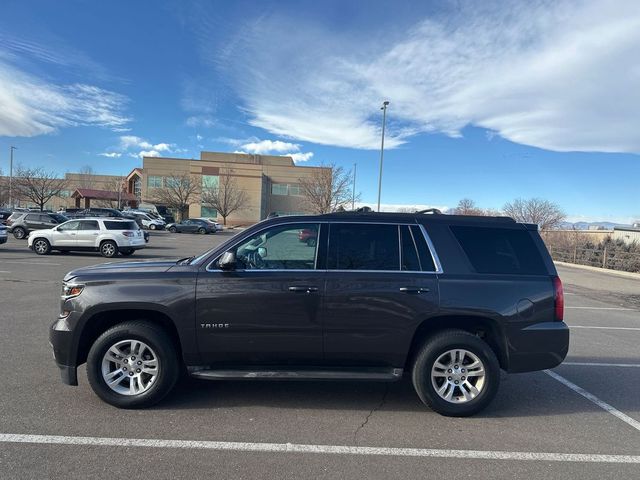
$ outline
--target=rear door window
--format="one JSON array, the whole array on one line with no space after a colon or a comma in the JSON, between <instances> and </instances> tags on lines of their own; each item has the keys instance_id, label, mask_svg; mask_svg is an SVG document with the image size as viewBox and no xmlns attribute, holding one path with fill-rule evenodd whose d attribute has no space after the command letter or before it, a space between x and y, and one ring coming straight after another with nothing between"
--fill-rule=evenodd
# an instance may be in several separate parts
<instances>
[{"instance_id":1,"label":"rear door window","mask_svg":"<svg viewBox=\"0 0 640 480\"><path fill-rule=\"evenodd\" d=\"M400 266L399 230L397 225L377 224L335 223L330 225L328 257L328 270L361 270L400 271Z\"/></svg>"},{"instance_id":2,"label":"rear door window","mask_svg":"<svg viewBox=\"0 0 640 480\"><path fill-rule=\"evenodd\" d=\"M79 230L99 230L99 226L97 221L93 220L82 220L81 222L80 220Z\"/></svg>"},{"instance_id":3,"label":"rear door window","mask_svg":"<svg viewBox=\"0 0 640 480\"><path fill-rule=\"evenodd\" d=\"M410 228L413 238L417 248L422 271L435 272L436 269L430 249L425 239L425 237L420 227L416 225L412 225Z\"/></svg>"},{"instance_id":4,"label":"rear door window","mask_svg":"<svg viewBox=\"0 0 640 480\"><path fill-rule=\"evenodd\" d=\"M420 271L421 268L415 243L412 237L411 231L409 230L409 226L405 225L400 226L402 248L401 255L402 262L401 266L403 271Z\"/></svg>"},{"instance_id":5,"label":"rear door window","mask_svg":"<svg viewBox=\"0 0 640 480\"><path fill-rule=\"evenodd\" d=\"M508 274L547 274L546 267L538 249L528 231L519 229L455 226L450 226L451 230L461 246L475 270L479 273Z\"/></svg>"}]
</instances>

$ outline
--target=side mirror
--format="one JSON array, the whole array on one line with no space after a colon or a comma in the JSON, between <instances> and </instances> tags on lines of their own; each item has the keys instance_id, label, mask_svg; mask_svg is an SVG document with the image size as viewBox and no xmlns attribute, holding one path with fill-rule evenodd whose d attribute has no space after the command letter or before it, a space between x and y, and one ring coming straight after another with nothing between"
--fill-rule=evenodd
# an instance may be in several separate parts
<instances>
[{"instance_id":1,"label":"side mirror","mask_svg":"<svg viewBox=\"0 0 640 480\"><path fill-rule=\"evenodd\" d=\"M234 252L228 251L223 254L218 262L220 269L225 270L231 270L235 269L236 263L236 256Z\"/></svg>"},{"instance_id":2,"label":"side mirror","mask_svg":"<svg viewBox=\"0 0 640 480\"><path fill-rule=\"evenodd\" d=\"M266 248L264 247L259 247L257 251L259 256L263 258L266 258L268 253Z\"/></svg>"}]
</instances>

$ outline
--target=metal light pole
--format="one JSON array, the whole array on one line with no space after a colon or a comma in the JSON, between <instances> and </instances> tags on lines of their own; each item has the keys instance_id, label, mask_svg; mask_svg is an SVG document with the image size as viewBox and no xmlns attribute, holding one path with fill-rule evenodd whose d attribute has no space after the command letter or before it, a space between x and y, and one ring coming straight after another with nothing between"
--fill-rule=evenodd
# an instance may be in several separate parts
<instances>
[{"instance_id":1,"label":"metal light pole","mask_svg":"<svg viewBox=\"0 0 640 480\"><path fill-rule=\"evenodd\" d=\"M381 109L383 112L382 135L381 144L380 160L379 177L378 194L378 198L377 211L380 212L381 194L382 179L383 167L384 141L385 133L386 115L386 111L388 104L389 106L389 101L384 101Z\"/></svg>"},{"instance_id":2,"label":"metal light pole","mask_svg":"<svg viewBox=\"0 0 640 480\"><path fill-rule=\"evenodd\" d=\"M9 187L9 204L11 209L13 209L13 197L12 191L13 169L13 152L18 148L14 146L10 146L10 166Z\"/></svg>"},{"instance_id":3,"label":"metal light pole","mask_svg":"<svg viewBox=\"0 0 640 480\"><path fill-rule=\"evenodd\" d=\"M356 181L356 177L357 163L354 163L353 177L352 192L352 210L355 210L355 199Z\"/></svg>"}]
</instances>

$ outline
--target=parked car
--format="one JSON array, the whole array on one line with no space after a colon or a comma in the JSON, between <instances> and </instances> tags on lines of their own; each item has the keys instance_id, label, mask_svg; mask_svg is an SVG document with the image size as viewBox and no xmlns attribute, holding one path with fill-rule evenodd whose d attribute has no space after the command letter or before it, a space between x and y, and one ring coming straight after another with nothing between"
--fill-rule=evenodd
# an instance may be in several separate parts
<instances>
[{"instance_id":1,"label":"parked car","mask_svg":"<svg viewBox=\"0 0 640 480\"><path fill-rule=\"evenodd\" d=\"M109 258L115 256L119 253L124 256L132 255L136 250L146 247L142 232L134 221L130 220L100 217L71 220L51 229L31 231L28 238L28 247L41 256L47 254L53 250L66 251L98 251L104 256Z\"/></svg>"},{"instance_id":2,"label":"parked car","mask_svg":"<svg viewBox=\"0 0 640 480\"><path fill-rule=\"evenodd\" d=\"M8 231L13 234L16 239L23 239L27 237L31 231L36 230L50 228L68 220L66 216L56 213L47 213L46 212L14 212L7 220Z\"/></svg>"},{"instance_id":3,"label":"parked car","mask_svg":"<svg viewBox=\"0 0 640 480\"><path fill-rule=\"evenodd\" d=\"M204 220L215 225L216 231L222 231L224 227L223 226L223 225L218 222L217 222L215 218L199 217L196 219Z\"/></svg>"},{"instance_id":4,"label":"parked car","mask_svg":"<svg viewBox=\"0 0 640 480\"><path fill-rule=\"evenodd\" d=\"M130 215L134 215L142 221L144 228L147 228L151 230L159 230L164 229L166 225L164 221L156 218L153 218L148 214L131 210L126 212Z\"/></svg>"},{"instance_id":5,"label":"parked car","mask_svg":"<svg viewBox=\"0 0 640 480\"><path fill-rule=\"evenodd\" d=\"M311 229L303 229L299 231L298 236L299 241L305 243L311 247L315 247L317 242L317 230Z\"/></svg>"},{"instance_id":6,"label":"parked car","mask_svg":"<svg viewBox=\"0 0 640 480\"><path fill-rule=\"evenodd\" d=\"M0 209L0 224L5 225L6 225L6 220L11 216L13 212L10 210Z\"/></svg>"},{"instance_id":7,"label":"parked car","mask_svg":"<svg viewBox=\"0 0 640 480\"><path fill-rule=\"evenodd\" d=\"M2 244L6 243L8 239L7 228L5 225L1 224L0 225L0 244Z\"/></svg>"},{"instance_id":8,"label":"parked car","mask_svg":"<svg viewBox=\"0 0 640 480\"><path fill-rule=\"evenodd\" d=\"M174 223L166 226L167 230L173 233L186 233L211 234L216 233L217 229L215 225L206 220L198 218L186 219L178 223Z\"/></svg>"},{"instance_id":9,"label":"parked car","mask_svg":"<svg viewBox=\"0 0 640 480\"><path fill-rule=\"evenodd\" d=\"M395 381L408 374L421 401L443 415L468 416L485 408L496 395L503 371L522 372L553 368L562 362L568 352L569 330L563 319L563 286L535 225L520 224L509 218L424 214L349 213L280 217L258 223L227 242L196 257L149 263L117 263L77 269L64 276L60 316L50 328L50 341L65 384L77 385L77 366L86 362L89 383L101 400L121 408L152 406L170 392L182 370L199 379L322 379ZM300 230L317 230L318 248L309 248L298 241Z\"/></svg>"}]
</instances>

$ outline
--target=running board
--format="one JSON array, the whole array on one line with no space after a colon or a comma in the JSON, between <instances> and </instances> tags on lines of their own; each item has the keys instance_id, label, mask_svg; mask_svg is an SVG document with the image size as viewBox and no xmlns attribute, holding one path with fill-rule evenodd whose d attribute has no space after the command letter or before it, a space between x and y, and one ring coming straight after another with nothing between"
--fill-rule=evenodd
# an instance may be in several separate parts
<instances>
[{"instance_id":1,"label":"running board","mask_svg":"<svg viewBox=\"0 0 640 480\"><path fill-rule=\"evenodd\" d=\"M343 369L338 370L302 369L297 370L287 369L264 369L260 370L254 369L208 369L200 367L188 367L191 376L198 378L213 380L307 380L351 380L374 381L398 381L402 376L404 370L399 368L377 369L361 369L357 370Z\"/></svg>"}]
</instances>

